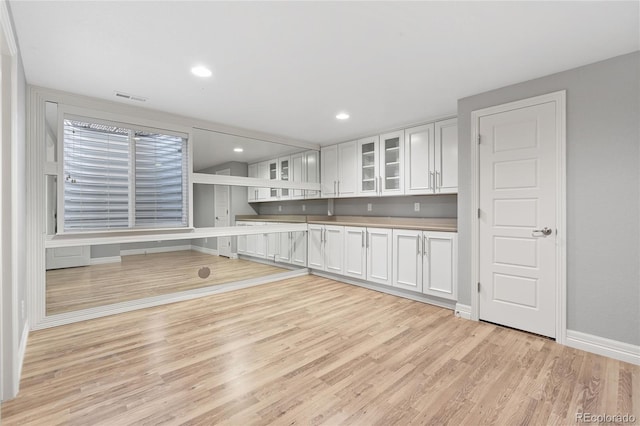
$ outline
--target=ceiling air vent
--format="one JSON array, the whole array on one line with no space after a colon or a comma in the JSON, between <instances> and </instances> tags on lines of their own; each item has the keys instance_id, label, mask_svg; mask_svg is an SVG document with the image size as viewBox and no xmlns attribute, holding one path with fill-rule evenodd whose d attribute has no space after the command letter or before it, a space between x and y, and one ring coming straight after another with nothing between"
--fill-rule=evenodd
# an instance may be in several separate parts
<instances>
[{"instance_id":1,"label":"ceiling air vent","mask_svg":"<svg viewBox=\"0 0 640 426\"><path fill-rule=\"evenodd\" d=\"M115 96L124 99L126 99L141 102L146 102L147 98L141 96L131 95L123 92L115 91Z\"/></svg>"}]
</instances>

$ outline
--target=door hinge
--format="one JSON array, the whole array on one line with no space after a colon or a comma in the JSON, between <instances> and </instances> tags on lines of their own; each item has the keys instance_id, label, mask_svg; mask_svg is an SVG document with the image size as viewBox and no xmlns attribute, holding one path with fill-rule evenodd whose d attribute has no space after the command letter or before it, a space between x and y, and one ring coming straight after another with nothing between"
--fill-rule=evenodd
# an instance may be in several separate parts
<instances>
[{"instance_id":1,"label":"door hinge","mask_svg":"<svg viewBox=\"0 0 640 426\"><path fill-rule=\"evenodd\" d=\"M481 211L479 207L477 210L477 217L480 218L481 216Z\"/></svg>"},{"instance_id":2,"label":"door hinge","mask_svg":"<svg viewBox=\"0 0 640 426\"><path fill-rule=\"evenodd\" d=\"M481 288L481 286L480 282L477 282L477 292L480 292Z\"/></svg>"},{"instance_id":3,"label":"door hinge","mask_svg":"<svg viewBox=\"0 0 640 426\"><path fill-rule=\"evenodd\" d=\"M477 143L480 144L481 144L481 136L479 133L477 136Z\"/></svg>"}]
</instances>

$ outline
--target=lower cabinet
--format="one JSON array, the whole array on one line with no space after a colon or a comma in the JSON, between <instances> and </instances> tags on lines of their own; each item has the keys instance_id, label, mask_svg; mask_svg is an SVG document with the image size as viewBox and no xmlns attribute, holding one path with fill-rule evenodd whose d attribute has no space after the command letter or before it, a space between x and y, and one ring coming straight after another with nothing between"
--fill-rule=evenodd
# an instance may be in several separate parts
<instances>
[{"instance_id":1,"label":"lower cabinet","mask_svg":"<svg viewBox=\"0 0 640 426\"><path fill-rule=\"evenodd\" d=\"M367 271L366 228L362 227L344 227L344 275L365 280L367 275Z\"/></svg>"},{"instance_id":2,"label":"lower cabinet","mask_svg":"<svg viewBox=\"0 0 640 426\"><path fill-rule=\"evenodd\" d=\"M386 285L392 285L392 230L383 228L369 228L344 226L344 259L345 263L344 270L344 275Z\"/></svg>"},{"instance_id":3,"label":"lower cabinet","mask_svg":"<svg viewBox=\"0 0 640 426\"><path fill-rule=\"evenodd\" d=\"M307 260L306 253L307 251L306 232L302 231L295 232L265 233L238 236L238 254L272 260L276 262L287 263L305 267L307 266ZM264 225L267 223L262 222L246 221L237 221L235 226L247 226Z\"/></svg>"},{"instance_id":4,"label":"lower cabinet","mask_svg":"<svg viewBox=\"0 0 640 426\"><path fill-rule=\"evenodd\" d=\"M343 255L344 233L344 227L340 226L310 224L308 227L308 267L321 270L337 274L343 274Z\"/></svg>"},{"instance_id":5,"label":"lower cabinet","mask_svg":"<svg viewBox=\"0 0 640 426\"><path fill-rule=\"evenodd\" d=\"M457 233L449 232L420 231L414 230L393 230L393 286L451 300L457 300Z\"/></svg>"}]
</instances>

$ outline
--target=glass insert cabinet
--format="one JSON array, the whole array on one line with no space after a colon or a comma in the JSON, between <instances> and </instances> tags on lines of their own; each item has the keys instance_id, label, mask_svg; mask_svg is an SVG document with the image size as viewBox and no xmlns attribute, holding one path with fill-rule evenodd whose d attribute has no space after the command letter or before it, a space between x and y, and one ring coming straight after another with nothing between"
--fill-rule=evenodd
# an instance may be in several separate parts
<instances>
[{"instance_id":1,"label":"glass insert cabinet","mask_svg":"<svg viewBox=\"0 0 640 426\"><path fill-rule=\"evenodd\" d=\"M400 131L358 140L358 195L365 195L402 194L404 190L404 167L403 163L404 153L404 133Z\"/></svg>"}]
</instances>

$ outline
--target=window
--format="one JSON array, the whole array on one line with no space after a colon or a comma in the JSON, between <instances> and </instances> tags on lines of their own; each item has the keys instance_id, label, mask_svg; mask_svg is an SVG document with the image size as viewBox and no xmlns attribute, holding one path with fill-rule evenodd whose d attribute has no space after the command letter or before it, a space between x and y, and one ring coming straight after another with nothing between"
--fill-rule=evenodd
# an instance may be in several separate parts
<instances>
[{"instance_id":1,"label":"window","mask_svg":"<svg viewBox=\"0 0 640 426\"><path fill-rule=\"evenodd\" d=\"M64 131L63 150L64 162L63 169L64 201L63 231L106 230L140 228L186 227L188 223L187 141L186 137L166 132L137 128L123 124L102 122L87 118L65 117L63 124Z\"/></svg>"}]
</instances>

